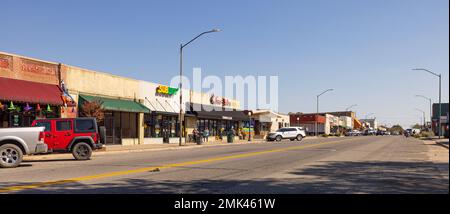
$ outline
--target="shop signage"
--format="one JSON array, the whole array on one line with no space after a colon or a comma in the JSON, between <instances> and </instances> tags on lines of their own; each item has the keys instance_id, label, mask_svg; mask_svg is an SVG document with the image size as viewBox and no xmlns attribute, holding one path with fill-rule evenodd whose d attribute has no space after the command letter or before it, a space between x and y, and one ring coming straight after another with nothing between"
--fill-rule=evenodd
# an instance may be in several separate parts
<instances>
[{"instance_id":1,"label":"shop signage","mask_svg":"<svg viewBox=\"0 0 450 214\"><path fill-rule=\"evenodd\" d=\"M49 75L55 75L56 73L56 67L54 66L48 66L42 65L28 61L22 60L22 65L21 67L22 71L27 72L42 74Z\"/></svg>"},{"instance_id":2,"label":"shop signage","mask_svg":"<svg viewBox=\"0 0 450 214\"><path fill-rule=\"evenodd\" d=\"M166 95L174 95L178 92L178 88L174 88L167 86L161 85L157 87L156 92L156 93Z\"/></svg>"},{"instance_id":3,"label":"shop signage","mask_svg":"<svg viewBox=\"0 0 450 214\"><path fill-rule=\"evenodd\" d=\"M0 68L10 69L10 64L8 59L4 58L0 58Z\"/></svg>"},{"instance_id":4,"label":"shop signage","mask_svg":"<svg viewBox=\"0 0 450 214\"><path fill-rule=\"evenodd\" d=\"M212 95L210 98L210 103L212 104L226 106L231 106L231 101L228 99L218 96Z\"/></svg>"},{"instance_id":5,"label":"shop signage","mask_svg":"<svg viewBox=\"0 0 450 214\"><path fill-rule=\"evenodd\" d=\"M232 117L224 116L222 116L222 119L227 120L232 120Z\"/></svg>"}]
</instances>

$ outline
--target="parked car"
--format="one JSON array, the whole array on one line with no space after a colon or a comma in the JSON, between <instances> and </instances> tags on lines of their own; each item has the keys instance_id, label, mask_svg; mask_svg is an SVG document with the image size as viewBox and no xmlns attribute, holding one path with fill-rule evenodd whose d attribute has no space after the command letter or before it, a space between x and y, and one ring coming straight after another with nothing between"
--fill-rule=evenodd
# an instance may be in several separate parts
<instances>
[{"instance_id":1,"label":"parked car","mask_svg":"<svg viewBox=\"0 0 450 214\"><path fill-rule=\"evenodd\" d=\"M304 128L302 127L287 127L279 129L275 132L273 132L269 133L266 139L268 140L266 141L280 141L283 139L290 139L291 141L295 140L300 141L305 137L306 137L306 133Z\"/></svg>"},{"instance_id":2,"label":"parked car","mask_svg":"<svg viewBox=\"0 0 450 214\"><path fill-rule=\"evenodd\" d=\"M47 144L44 143L44 128L40 127L29 127L25 128L0 128L0 168L10 168L17 167L22 161L24 155L36 154L41 153L46 153L48 149Z\"/></svg>"},{"instance_id":3,"label":"parked car","mask_svg":"<svg viewBox=\"0 0 450 214\"><path fill-rule=\"evenodd\" d=\"M359 136L363 134L358 130L352 130L347 132L346 131L346 136Z\"/></svg>"},{"instance_id":4,"label":"parked car","mask_svg":"<svg viewBox=\"0 0 450 214\"><path fill-rule=\"evenodd\" d=\"M377 131L368 129L364 131L364 135L366 136L371 135L376 135Z\"/></svg>"},{"instance_id":5,"label":"parked car","mask_svg":"<svg viewBox=\"0 0 450 214\"><path fill-rule=\"evenodd\" d=\"M32 126L40 127L44 127L44 141L48 148L48 152L56 152L71 153L76 160L86 160L90 159L93 150L102 148L105 140L105 131L104 127L100 127L100 134L95 118L59 118L55 119L40 119L33 121Z\"/></svg>"}]
</instances>

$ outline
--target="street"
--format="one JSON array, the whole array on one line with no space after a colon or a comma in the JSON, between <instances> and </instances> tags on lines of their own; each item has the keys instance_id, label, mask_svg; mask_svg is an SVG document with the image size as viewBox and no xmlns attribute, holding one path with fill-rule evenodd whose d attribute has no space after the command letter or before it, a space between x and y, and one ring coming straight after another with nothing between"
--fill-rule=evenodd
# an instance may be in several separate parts
<instances>
[{"instance_id":1,"label":"street","mask_svg":"<svg viewBox=\"0 0 450 214\"><path fill-rule=\"evenodd\" d=\"M448 193L449 184L448 169L448 150L436 145L426 145L420 140L398 136L361 136L353 137L306 139L300 142L292 141L251 143L236 145L232 144L200 148L152 151L101 155L94 155L91 161L76 161L71 158L38 160L25 160L19 168L0 169L0 193L178 193L298 193L302 194L317 193ZM446 150L447 160L434 162L430 157L430 150Z\"/></svg>"}]
</instances>

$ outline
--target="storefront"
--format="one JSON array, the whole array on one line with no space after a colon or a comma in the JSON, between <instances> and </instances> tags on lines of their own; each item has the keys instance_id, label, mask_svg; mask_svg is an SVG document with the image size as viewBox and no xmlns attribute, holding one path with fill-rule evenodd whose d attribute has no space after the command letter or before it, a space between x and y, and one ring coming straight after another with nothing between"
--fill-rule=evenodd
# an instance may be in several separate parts
<instances>
[{"instance_id":1,"label":"storefront","mask_svg":"<svg viewBox=\"0 0 450 214\"><path fill-rule=\"evenodd\" d=\"M57 85L52 85L20 80L10 79L0 77L0 84L2 88L0 91L0 127L4 128L7 127L29 127L34 120L40 118L52 118L60 116L59 107L63 105L63 102L61 98L61 92Z\"/></svg>"},{"instance_id":2,"label":"storefront","mask_svg":"<svg viewBox=\"0 0 450 214\"><path fill-rule=\"evenodd\" d=\"M52 118L61 116L61 110L67 110L68 107L64 102L62 98L62 92L59 86L60 74L60 68L58 64L10 54L0 53L0 127L25 127L30 126L33 121L38 118Z\"/></svg>"},{"instance_id":3,"label":"storefront","mask_svg":"<svg viewBox=\"0 0 450 214\"><path fill-rule=\"evenodd\" d=\"M270 110L256 110L254 111L253 112L252 117L254 121L254 127L255 131L254 132L255 138L259 138L264 139L269 132L274 132L279 129L283 127L288 127L290 126L289 117L290 116L274 112Z\"/></svg>"},{"instance_id":4,"label":"storefront","mask_svg":"<svg viewBox=\"0 0 450 214\"><path fill-rule=\"evenodd\" d=\"M195 115L195 128L201 132L202 132L208 129L210 133L210 137L209 140L221 140L227 133L233 129L236 134L236 138L242 137L242 133L244 128L248 126L249 116L245 112L245 111L222 107L213 106L209 105L204 105L193 103L189 103L188 108L187 114Z\"/></svg>"},{"instance_id":5,"label":"storefront","mask_svg":"<svg viewBox=\"0 0 450 214\"><path fill-rule=\"evenodd\" d=\"M82 104L85 102L100 101L104 110L104 121L99 121L99 125L105 126L106 130L106 144L123 144L123 141L137 139L139 138L139 130L140 124L138 123L139 119L139 113L150 113L150 110L143 105L139 103L132 100L125 100L109 98L97 96L92 96L83 94L79 94L79 109L82 110Z\"/></svg>"}]
</instances>

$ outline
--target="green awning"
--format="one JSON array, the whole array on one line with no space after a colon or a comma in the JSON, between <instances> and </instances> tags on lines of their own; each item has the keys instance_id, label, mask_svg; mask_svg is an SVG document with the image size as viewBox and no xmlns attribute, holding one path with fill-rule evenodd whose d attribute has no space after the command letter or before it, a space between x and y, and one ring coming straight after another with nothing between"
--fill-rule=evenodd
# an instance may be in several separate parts
<instances>
[{"instance_id":1,"label":"green awning","mask_svg":"<svg viewBox=\"0 0 450 214\"><path fill-rule=\"evenodd\" d=\"M102 102L103 102L103 108L106 110L116 111L129 112L146 113L150 113L149 109L143 105L137 102L130 100L124 100L108 98L96 96L84 95L80 94L79 97L79 105L82 105L83 102L86 101L90 102L94 100L98 100Z\"/></svg>"}]
</instances>

